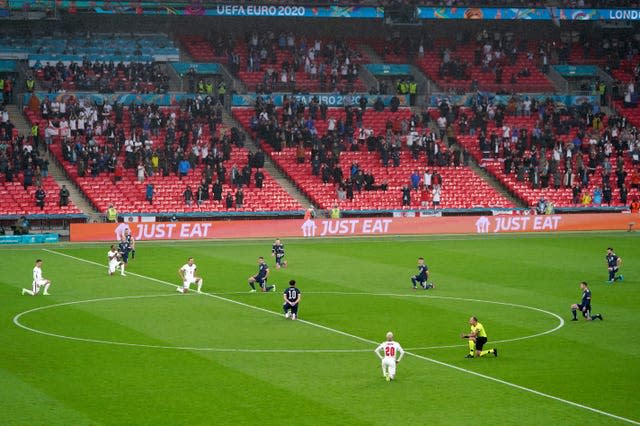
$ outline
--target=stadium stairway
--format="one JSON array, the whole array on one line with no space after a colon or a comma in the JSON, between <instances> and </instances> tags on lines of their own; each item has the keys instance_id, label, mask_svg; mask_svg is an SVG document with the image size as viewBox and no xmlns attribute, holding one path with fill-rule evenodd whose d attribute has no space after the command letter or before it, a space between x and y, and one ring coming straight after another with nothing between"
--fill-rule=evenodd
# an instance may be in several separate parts
<instances>
[{"instance_id":1,"label":"stadium stairway","mask_svg":"<svg viewBox=\"0 0 640 426\"><path fill-rule=\"evenodd\" d=\"M88 200L80 190L67 176L62 166L56 157L47 152L45 156L49 161L49 175L53 177L60 186L65 185L69 191L69 197L74 204L76 206L86 215L88 216L88 223L102 222L104 219L104 214L95 209L95 208Z\"/></svg>"},{"instance_id":2,"label":"stadium stairway","mask_svg":"<svg viewBox=\"0 0 640 426\"><path fill-rule=\"evenodd\" d=\"M274 165L269 156L265 152L265 161L264 168L269 174L284 190L304 207L312 205L314 203L308 198L283 174L281 170ZM225 110L223 113L223 125L227 127L236 127L246 138L246 142L245 147L249 150L254 153L258 151L259 147L257 143L249 133L244 128L242 124L237 121Z\"/></svg>"},{"instance_id":3,"label":"stadium stairway","mask_svg":"<svg viewBox=\"0 0 640 426\"><path fill-rule=\"evenodd\" d=\"M367 44L362 43L358 46L362 53L369 58L368 64L369 63L377 63L381 64L385 62L384 61L380 55L370 46Z\"/></svg>"},{"instance_id":4,"label":"stadium stairway","mask_svg":"<svg viewBox=\"0 0 640 426\"><path fill-rule=\"evenodd\" d=\"M102 221L103 215L98 212L87 200L76 186L69 180L55 157L47 152L42 156L49 161L49 175L55 179L59 186L65 185L69 191L70 195L70 199L84 214L88 216L90 222L97 222ZM22 112L16 104L10 104L6 106L11 120L21 135L30 135L30 126ZM57 199L58 194L50 194Z\"/></svg>"}]
</instances>

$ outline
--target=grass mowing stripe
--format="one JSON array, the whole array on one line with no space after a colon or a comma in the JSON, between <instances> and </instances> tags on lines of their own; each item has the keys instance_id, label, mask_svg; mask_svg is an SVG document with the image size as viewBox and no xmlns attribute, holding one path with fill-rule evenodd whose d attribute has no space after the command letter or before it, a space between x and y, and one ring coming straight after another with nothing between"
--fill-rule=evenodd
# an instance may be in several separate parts
<instances>
[{"instance_id":1,"label":"grass mowing stripe","mask_svg":"<svg viewBox=\"0 0 640 426\"><path fill-rule=\"evenodd\" d=\"M639 421L624 417L552 395L494 377L460 367L407 351L407 355L444 367L468 374L516 389L531 393L535 395L598 414L624 422L636 425L640 425ZM333 333L349 337L362 342L377 345L378 342L336 329L319 324L304 320L299 320L299 322ZM204 292L202 294L216 299L270 314L280 316L280 313L252 305ZM46 252L105 268L105 265L95 262L52 250L46 249L42 249ZM173 287L177 287L176 285L159 279L134 273L128 273L137 277Z\"/></svg>"},{"instance_id":2,"label":"grass mowing stripe","mask_svg":"<svg viewBox=\"0 0 640 426\"><path fill-rule=\"evenodd\" d=\"M113 341L98 339L74 337L45 331L30 327L24 324L20 321L22 317L31 313L54 308L101 301L111 301L163 297L185 297L184 295L178 294L156 294L154 295L122 296L74 301L42 306L25 311L14 316L13 323L17 326L31 332L61 339L78 341L82 342L134 347L195 351L212 352L231 352L256 353L347 353L370 352L370 349L262 349L228 348L189 347L181 346L155 345Z\"/></svg>"}]
</instances>

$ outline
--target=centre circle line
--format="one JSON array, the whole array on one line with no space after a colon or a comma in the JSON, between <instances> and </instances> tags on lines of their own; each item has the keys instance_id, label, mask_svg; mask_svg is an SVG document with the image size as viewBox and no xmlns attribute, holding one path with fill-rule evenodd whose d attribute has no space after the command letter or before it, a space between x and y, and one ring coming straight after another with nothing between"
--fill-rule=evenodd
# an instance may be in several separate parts
<instances>
[{"instance_id":1,"label":"centre circle line","mask_svg":"<svg viewBox=\"0 0 640 426\"><path fill-rule=\"evenodd\" d=\"M76 341L132 347L212 352L278 353L348 353L369 352L371 349L267 349L225 348L157 345L123 342L108 340L76 337L40 330L23 324L20 320L23 316L34 312L66 306L98 302L163 297L185 296L178 294L157 294L155 295L138 295L109 297L66 302L34 308L20 313L14 316L13 323L17 326L31 332L57 338ZM552 316L559 320L559 324L555 328L531 335L494 341L492 343L504 343L528 339L541 336L555 332L564 325L564 320L557 314L538 308L519 304L449 296L425 295L414 295L386 293L348 292L328 291L330 292L308 292L304 294L333 295L347 295L389 297L427 298L449 300L478 302L502 305L528 309L541 312ZM466 346L459 344L453 345L443 345L405 348L410 351L454 348ZM237 291L230 294L242 294ZM214 294L228 294L226 293L210 293Z\"/></svg>"}]
</instances>

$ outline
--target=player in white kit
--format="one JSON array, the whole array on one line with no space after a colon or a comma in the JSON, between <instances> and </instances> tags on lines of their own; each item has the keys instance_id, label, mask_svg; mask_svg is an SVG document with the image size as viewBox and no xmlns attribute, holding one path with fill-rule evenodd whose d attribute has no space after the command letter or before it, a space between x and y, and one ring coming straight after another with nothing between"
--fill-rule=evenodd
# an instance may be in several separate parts
<instances>
[{"instance_id":1,"label":"player in white kit","mask_svg":"<svg viewBox=\"0 0 640 426\"><path fill-rule=\"evenodd\" d=\"M47 279L43 278L41 269L42 261L41 259L37 259L34 266L33 271L33 275L32 288L31 290L24 288L22 290L22 295L27 294L34 296L38 294L41 287L44 287L42 294L46 296L49 295L48 290L51 284L51 282Z\"/></svg>"},{"instance_id":2,"label":"player in white kit","mask_svg":"<svg viewBox=\"0 0 640 426\"><path fill-rule=\"evenodd\" d=\"M203 282L202 278L195 275L197 268L192 257L189 257L187 263L181 267L178 271L178 273L181 278L183 282L183 287L177 287L176 291L183 293L187 293L190 288L190 285L195 283L197 286L197 292L200 293Z\"/></svg>"},{"instance_id":3,"label":"player in white kit","mask_svg":"<svg viewBox=\"0 0 640 426\"><path fill-rule=\"evenodd\" d=\"M387 381L395 380L396 368L396 364L400 362L404 355L404 351L399 343L394 341L392 332L388 332L386 335L386 341L381 343L375 350L376 355L381 359L381 364L383 376Z\"/></svg>"},{"instance_id":4,"label":"player in white kit","mask_svg":"<svg viewBox=\"0 0 640 426\"><path fill-rule=\"evenodd\" d=\"M120 253L118 251L115 247L115 245L111 245L110 249L107 254L108 260L108 271L109 275L113 275L116 271L118 267L122 264L120 257Z\"/></svg>"}]
</instances>

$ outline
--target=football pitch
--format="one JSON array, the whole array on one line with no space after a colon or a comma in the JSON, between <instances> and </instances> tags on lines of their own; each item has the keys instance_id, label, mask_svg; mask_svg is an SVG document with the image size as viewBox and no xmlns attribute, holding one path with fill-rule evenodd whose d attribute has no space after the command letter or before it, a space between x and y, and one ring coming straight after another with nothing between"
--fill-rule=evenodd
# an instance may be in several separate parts
<instances>
[{"instance_id":1,"label":"football pitch","mask_svg":"<svg viewBox=\"0 0 640 426\"><path fill-rule=\"evenodd\" d=\"M288 268L276 269L271 253L272 240L138 243L135 259L130 261L127 276L108 276L106 267L109 244L67 244L0 248L0 425L169 424L422 424L469 425L640 424L640 339L634 334L640 326L640 251L634 233L577 233L571 234L501 236L399 237L347 239L284 240ZM374 350L390 330L407 352L393 382L385 382ZM469 331L468 320L474 314L484 325L490 338L486 348L498 347L499 355L465 360L469 348L460 335ZM603 313L604 321L571 321L570 304L580 302L582 280L589 282L593 295L593 313ZM203 294L175 292L180 281L177 270L192 256L204 281ZM282 292L293 277L303 292L298 321L285 320L282 311ZM257 256L264 256L271 270L269 283L278 285L275 293L250 293L247 278L257 272ZM34 259L43 258L43 275L52 281L50 296L20 296L21 288L30 288ZM624 281L608 285L605 252L610 245L623 260ZM416 258L424 255L435 290L411 290L410 276L417 273Z\"/></svg>"}]
</instances>

